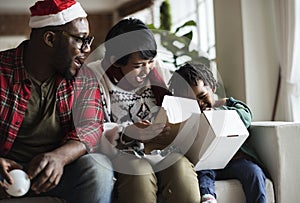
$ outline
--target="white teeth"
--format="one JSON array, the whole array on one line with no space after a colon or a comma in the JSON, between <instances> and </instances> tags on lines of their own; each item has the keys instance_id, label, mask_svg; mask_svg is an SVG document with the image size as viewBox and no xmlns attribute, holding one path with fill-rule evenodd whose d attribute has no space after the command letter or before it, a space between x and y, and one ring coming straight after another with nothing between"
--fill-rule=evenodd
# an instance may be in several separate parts
<instances>
[{"instance_id":1,"label":"white teeth","mask_svg":"<svg viewBox=\"0 0 300 203\"><path fill-rule=\"evenodd\" d=\"M143 82L147 76L148 75L143 75L141 76L137 76L136 78L138 82Z\"/></svg>"},{"instance_id":2,"label":"white teeth","mask_svg":"<svg viewBox=\"0 0 300 203\"><path fill-rule=\"evenodd\" d=\"M80 68L81 66L81 65L80 61L76 60L74 62L76 66Z\"/></svg>"}]
</instances>

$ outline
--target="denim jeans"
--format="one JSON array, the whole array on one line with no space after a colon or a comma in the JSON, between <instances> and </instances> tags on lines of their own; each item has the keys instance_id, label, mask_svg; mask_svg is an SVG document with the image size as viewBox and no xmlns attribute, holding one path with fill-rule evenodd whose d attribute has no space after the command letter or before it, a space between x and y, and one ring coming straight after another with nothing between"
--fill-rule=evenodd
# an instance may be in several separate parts
<instances>
[{"instance_id":1,"label":"denim jeans","mask_svg":"<svg viewBox=\"0 0 300 203\"><path fill-rule=\"evenodd\" d=\"M64 173L59 184L59 185L44 195L54 196L62 198L71 203L75 202L78 203L111 203L111 196L113 188L113 170L110 162L108 158L101 154L86 154L64 168Z\"/></svg>"},{"instance_id":2,"label":"denim jeans","mask_svg":"<svg viewBox=\"0 0 300 203\"><path fill-rule=\"evenodd\" d=\"M246 198L246 203L266 203L266 183L265 185L266 178L265 174L259 166L253 162L249 160L242 158L243 159L234 160L230 162L224 169L218 170L209 170L197 171L199 183L200 191L201 194L213 194L216 198L214 187L214 181L217 180L233 179L237 179L241 182Z\"/></svg>"}]
</instances>

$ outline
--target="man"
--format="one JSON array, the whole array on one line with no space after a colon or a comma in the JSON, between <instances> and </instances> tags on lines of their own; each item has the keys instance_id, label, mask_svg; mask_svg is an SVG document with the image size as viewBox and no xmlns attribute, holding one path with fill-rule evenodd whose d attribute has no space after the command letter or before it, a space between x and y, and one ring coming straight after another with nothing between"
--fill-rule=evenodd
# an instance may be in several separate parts
<instances>
[{"instance_id":1,"label":"man","mask_svg":"<svg viewBox=\"0 0 300 203\"><path fill-rule=\"evenodd\" d=\"M103 129L101 125L103 118L99 85L90 72L84 68L79 72L90 49L93 37L89 36L89 26L86 17L87 15L78 2L74 0L45 0L37 2L31 9L30 26L32 30L29 40L23 42L15 49L0 52L0 176L2 180L1 185L4 190L8 186L4 182L5 179L11 185L13 181L9 174L11 170L21 168L27 172L31 182L31 191L26 195L41 195L56 196L64 199L68 202L109 202L113 185L113 171L107 158L100 154L86 154L94 150Z\"/></svg>"}]
</instances>

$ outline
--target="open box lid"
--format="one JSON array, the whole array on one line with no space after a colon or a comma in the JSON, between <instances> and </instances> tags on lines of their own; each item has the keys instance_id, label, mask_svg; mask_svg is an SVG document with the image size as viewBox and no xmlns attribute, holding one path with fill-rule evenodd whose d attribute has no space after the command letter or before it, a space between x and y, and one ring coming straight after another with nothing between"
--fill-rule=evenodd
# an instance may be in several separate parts
<instances>
[{"instance_id":1,"label":"open box lid","mask_svg":"<svg viewBox=\"0 0 300 203\"><path fill-rule=\"evenodd\" d=\"M161 107L162 107L155 119L153 123L166 123L167 121L172 124L181 123L185 121L189 118L190 118L192 114L201 114L201 112L197 101L193 99L171 96L166 95L164 98L163 102Z\"/></svg>"}]
</instances>

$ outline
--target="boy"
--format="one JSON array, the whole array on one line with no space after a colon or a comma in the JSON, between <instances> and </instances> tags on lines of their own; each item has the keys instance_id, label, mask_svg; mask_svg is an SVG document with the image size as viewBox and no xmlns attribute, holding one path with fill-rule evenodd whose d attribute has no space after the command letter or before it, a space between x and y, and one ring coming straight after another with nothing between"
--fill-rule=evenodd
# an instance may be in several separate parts
<instances>
[{"instance_id":1,"label":"boy","mask_svg":"<svg viewBox=\"0 0 300 203\"><path fill-rule=\"evenodd\" d=\"M263 171L256 163L260 163L253 151L244 143L242 146L225 168L220 170L207 170L197 171L202 203L217 203L216 196L214 189L214 183L215 179L221 180L224 179L238 179L241 183L246 197L247 203L266 203L266 198L265 175ZM240 101L233 99L232 97L228 98L223 98L217 101L214 100L214 95L217 85L212 73L205 65L199 64L187 63L176 70L170 81L170 90L173 92L174 96L188 97L197 100L200 107L201 111L214 109L232 110L236 110L242 120L247 128L250 126L252 117L251 111L247 105Z\"/></svg>"}]
</instances>

